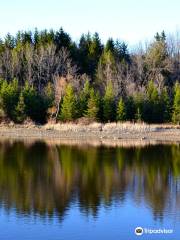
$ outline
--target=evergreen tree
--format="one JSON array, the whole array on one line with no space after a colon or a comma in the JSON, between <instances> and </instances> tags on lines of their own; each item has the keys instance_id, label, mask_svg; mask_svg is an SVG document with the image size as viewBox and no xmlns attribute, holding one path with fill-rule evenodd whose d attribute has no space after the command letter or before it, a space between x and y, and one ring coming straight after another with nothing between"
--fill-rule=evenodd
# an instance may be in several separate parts
<instances>
[{"instance_id":1,"label":"evergreen tree","mask_svg":"<svg viewBox=\"0 0 180 240\"><path fill-rule=\"evenodd\" d=\"M89 33L85 35L83 34L80 39L79 44L79 50L78 63L80 67L80 71L81 73L85 73L92 76L90 60L89 53L90 46L92 42L91 36Z\"/></svg>"},{"instance_id":2,"label":"evergreen tree","mask_svg":"<svg viewBox=\"0 0 180 240\"><path fill-rule=\"evenodd\" d=\"M127 98L125 102L126 108L126 120L131 121L135 119L135 112L136 112L135 108L135 104L132 96L131 96L127 97Z\"/></svg>"},{"instance_id":3,"label":"evergreen tree","mask_svg":"<svg viewBox=\"0 0 180 240\"><path fill-rule=\"evenodd\" d=\"M25 106L24 99L22 92L21 93L19 97L19 101L18 104L15 109L15 114L16 122L21 123L23 123L26 118L25 110Z\"/></svg>"},{"instance_id":4,"label":"evergreen tree","mask_svg":"<svg viewBox=\"0 0 180 240\"><path fill-rule=\"evenodd\" d=\"M174 90L174 95L173 110L172 121L175 123L180 124L180 83L176 83Z\"/></svg>"},{"instance_id":5,"label":"evergreen tree","mask_svg":"<svg viewBox=\"0 0 180 240\"><path fill-rule=\"evenodd\" d=\"M122 98L120 98L120 99L117 106L117 117L116 115L117 121L125 121L126 119L126 111L124 102Z\"/></svg>"},{"instance_id":6,"label":"evergreen tree","mask_svg":"<svg viewBox=\"0 0 180 240\"><path fill-rule=\"evenodd\" d=\"M140 108L138 107L135 115L135 119L137 122L141 122L142 120L142 116Z\"/></svg>"},{"instance_id":7,"label":"evergreen tree","mask_svg":"<svg viewBox=\"0 0 180 240\"><path fill-rule=\"evenodd\" d=\"M14 110L17 105L19 96L18 82L15 78L11 83L7 83L7 81L4 81L2 84L1 88L1 92L2 106L5 113L11 120L15 120L15 114Z\"/></svg>"},{"instance_id":8,"label":"evergreen tree","mask_svg":"<svg viewBox=\"0 0 180 240\"><path fill-rule=\"evenodd\" d=\"M160 116L161 114L161 112L159 96L157 88L153 82L154 81L150 81L147 88L147 99L144 105L144 117L146 122L153 123L157 123L161 122Z\"/></svg>"},{"instance_id":9,"label":"evergreen tree","mask_svg":"<svg viewBox=\"0 0 180 240\"><path fill-rule=\"evenodd\" d=\"M78 115L80 117L84 116L84 115L87 111L88 100L90 96L90 84L88 80L87 79L82 90L80 93L78 104L78 109L79 107L78 112L79 112Z\"/></svg>"},{"instance_id":10,"label":"evergreen tree","mask_svg":"<svg viewBox=\"0 0 180 240\"><path fill-rule=\"evenodd\" d=\"M62 104L60 118L64 121L71 121L76 118L76 99L73 88L71 84L68 84L66 88L65 95L64 95Z\"/></svg>"},{"instance_id":11,"label":"evergreen tree","mask_svg":"<svg viewBox=\"0 0 180 240\"><path fill-rule=\"evenodd\" d=\"M25 108L25 114L29 117L34 121L38 123L44 123L46 120L48 105L46 100L44 96L38 93L37 92L34 88L34 87L29 85L27 81L22 91L22 93L24 98Z\"/></svg>"},{"instance_id":12,"label":"evergreen tree","mask_svg":"<svg viewBox=\"0 0 180 240\"><path fill-rule=\"evenodd\" d=\"M57 47L57 50L59 50L63 47L68 49L69 51L71 47L71 39L69 35L69 34L66 33L63 29L64 28L60 28L60 30L55 33L55 37L54 35L55 40L54 40Z\"/></svg>"},{"instance_id":13,"label":"evergreen tree","mask_svg":"<svg viewBox=\"0 0 180 240\"><path fill-rule=\"evenodd\" d=\"M13 36L9 33L5 36L5 38L4 43L7 48L12 49L14 48L15 44L15 40Z\"/></svg>"},{"instance_id":14,"label":"evergreen tree","mask_svg":"<svg viewBox=\"0 0 180 240\"><path fill-rule=\"evenodd\" d=\"M89 65L89 70L91 77L94 77L95 72L103 49L100 38L99 37L98 33L95 33L93 36L89 45L88 51Z\"/></svg>"},{"instance_id":15,"label":"evergreen tree","mask_svg":"<svg viewBox=\"0 0 180 240\"><path fill-rule=\"evenodd\" d=\"M123 43L125 42L116 41L115 46L115 56L118 62L119 59L121 63L129 63L130 61L130 56L128 51L128 47L127 44Z\"/></svg>"},{"instance_id":16,"label":"evergreen tree","mask_svg":"<svg viewBox=\"0 0 180 240\"><path fill-rule=\"evenodd\" d=\"M139 93L134 96L135 112L135 120L138 122L140 122L144 120L143 117L143 109L144 99L144 95Z\"/></svg>"},{"instance_id":17,"label":"evergreen tree","mask_svg":"<svg viewBox=\"0 0 180 240\"><path fill-rule=\"evenodd\" d=\"M109 51L114 54L115 50L115 44L113 39L111 38L109 38L106 43L105 47L105 51L108 52Z\"/></svg>"},{"instance_id":18,"label":"evergreen tree","mask_svg":"<svg viewBox=\"0 0 180 240\"><path fill-rule=\"evenodd\" d=\"M85 115L85 116L94 120L98 120L99 119L100 103L100 98L98 93L95 93L94 89L92 88L90 91L90 96L88 100L88 104L87 107L88 105L87 111Z\"/></svg>"},{"instance_id":19,"label":"evergreen tree","mask_svg":"<svg viewBox=\"0 0 180 240\"><path fill-rule=\"evenodd\" d=\"M169 122L171 118L171 112L170 99L168 94L167 89L165 86L162 90L160 97L160 110L158 114L159 114L159 118L160 122Z\"/></svg>"},{"instance_id":20,"label":"evergreen tree","mask_svg":"<svg viewBox=\"0 0 180 240\"><path fill-rule=\"evenodd\" d=\"M39 32L37 28L35 28L34 35L34 41L35 47L37 47L40 41L40 37ZM16 38L17 40L17 37Z\"/></svg>"},{"instance_id":21,"label":"evergreen tree","mask_svg":"<svg viewBox=\"0 0 180 240\"><path fill-rule=\"evenodd\" d=\"M81 73L85 73L89 75L93 78L96 71L97 65L100 57L102 53L103 47L101 43L101 41L98 34L96 32L92 37L89 32L88 34L85 35L83 34L80 39L79 45L78 64L79 64L81 68L80 71Z\"/></svg>"},{"instance_id":22,"label":"evergreen tree","mask_svg":"<svg viewBox=\"0 0 180 240\"><path fill-rule=\"evenodd\" d=\"M107 85L105 90L105 94L103 100L103 120L106 121L113 121L115 118L115 107L114 96L112 83L110 80Z\"/></svg>"}]
</instances>

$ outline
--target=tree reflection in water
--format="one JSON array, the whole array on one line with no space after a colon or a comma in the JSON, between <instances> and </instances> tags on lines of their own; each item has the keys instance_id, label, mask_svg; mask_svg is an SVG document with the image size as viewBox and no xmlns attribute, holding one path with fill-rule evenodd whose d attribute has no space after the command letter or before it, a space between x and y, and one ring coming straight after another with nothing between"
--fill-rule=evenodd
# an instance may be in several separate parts
<instances>
[{"instance_id":1,"label":"tree reflection in water","mask_svg":"<svg viewBox=\"0 0 180 240\"><path fill-rule=\"evenodd\" d=\"M18 214L38 214L43 217L53 217L55 213L61 220L72 204L78 204L82 212L86 214L91 214L95 216L98 214L98 209L102 203L105 207L109 207L114 203L123 203L130 197L136 205L141 205L142 201L150 208L155 218L163 218L165 212L180 211L180 145L168 145L164 146L160 145L141 147L131 147L127 148L121 147L95 147L86 145L72 146L53 144L50 145L44 142L36 142L29 144L22 141L13 141L15 142L2 141L0 144L0 202L3 207L7 209L15 208Z\"/></svg>"}]
</instances>

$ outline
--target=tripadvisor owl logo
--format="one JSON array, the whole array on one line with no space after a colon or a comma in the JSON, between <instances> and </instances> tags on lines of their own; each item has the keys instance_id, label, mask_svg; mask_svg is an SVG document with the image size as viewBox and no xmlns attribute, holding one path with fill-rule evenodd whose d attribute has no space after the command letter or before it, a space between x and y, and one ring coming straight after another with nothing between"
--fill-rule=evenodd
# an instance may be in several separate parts
<instances>
[{"instance_id":1,"label":"tripadvisor owl logo","mask_svg":"<svg viewBox=\"0 0 180 240\"><path fill-rule=\"evenodd\" d=\"M143 228L141 227L136 227L135 230L135 234L139 236L143 234Z\"/></svg>"}]
</instances>

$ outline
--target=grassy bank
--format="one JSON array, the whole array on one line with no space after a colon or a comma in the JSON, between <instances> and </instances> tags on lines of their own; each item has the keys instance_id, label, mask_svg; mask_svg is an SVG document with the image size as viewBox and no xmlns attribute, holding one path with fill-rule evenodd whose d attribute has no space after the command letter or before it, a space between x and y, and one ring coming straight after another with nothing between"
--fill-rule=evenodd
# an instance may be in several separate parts
<instances>
[{"instance_id":1,"label":"grassy bank","mask_svg":"<svg viewBox=\"0 0 180 240\"><path fill-rule=\"evenodd\" d=\"M88 124L62 123L52 124L54 123L49 123L45 125L36 125L30 124L19 125L11 123L9 124L0 124L0 137L15 138L29 138L48 139L81 140L92 141L90 140L107 141L117 141L142 141L173 142L180 142L180 125L162 124L150 124L152 125L141 123L111 123L104 124L95 122Z\"/></svg>"}]
</instances>

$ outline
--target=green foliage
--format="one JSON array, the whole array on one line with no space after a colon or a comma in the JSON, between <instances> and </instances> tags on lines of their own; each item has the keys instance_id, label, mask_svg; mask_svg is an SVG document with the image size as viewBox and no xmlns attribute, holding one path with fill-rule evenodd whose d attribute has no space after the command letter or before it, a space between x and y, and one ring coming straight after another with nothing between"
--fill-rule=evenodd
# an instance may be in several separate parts
<instances>
[{"instance_id":1,"label":"green foliage","mask_svg":"<svg viewBox=\"0 0 180 240\"><path fill-rule=\"evenodd\" d=\"M160 97L160 110L159 115L160 113L159 118L160 122L169 122L171 119L171 106L170 99L168 94L167 89L165 86L162 90Z\"/></svg>"},{"instance_id":2,"label":"green foliage","mask_svg":"<svg viewBox=\"0 0 180 240\"><path fill-rule=\"evenodd\" d=\"M7 83L7 81L3 81L2 85L1 86L1 91L0 93L2 101L2 107L7 117L11 119L11 120L15 120L15 109L17 105L19 96L18 82L15 78L11 83Z\"/></svg>"},{"instance_id":3,"label":"green foliage","mask_svg":"<svg viewBox=\"0 0 180 240\"><path fill-rule=\"evenodd\" d=\"M21 91L21 94L20 94L18 103L15 109L15 116L16 122L21 123L23 123L26 118L25 109L24 97Z\"/></svg>"},{"instance_id":4,"label":"green foliage","mask_svg":"<svg viewBox=\"0 0 180 240\"><path fill-rule=\"evenodd\" d=\"M71 84L68 84L66 88L65 95L64 95L62 104L60 118L64 121L71 121L76 118L76 99L73 88Z\"/></svg>"},{"instance_id":5,"label":"green foliage","mask_svg":"<svg viewBox=\"0 0 180 240\"><path fill-rule=\"evenodd\" d=\"M48 82L47 86L45 88L45 94L44 92L47 103L48 107L52 107L54 102L54 97L55 99L54 94L54 92L52 83Z\"/></svg>"},{"instance_id":6,"label":"green foliage","mask_svg":"<svg viewBox=\"0 0 180 240\"><path fill-rule=\"evenodd\" d=\"M115 46L114 53L117 60L120 60L121 63L126 63L130 62L130 56L128 51L128 47L124 42L116 41Z\"/></svg>"},{"instance_id":7,"label":"green foliage","mask_svg":"<svg viewBox=\"0 0 180 240\"><path fill-rule=\"evenodd\" d=\"M90 84L88 80L87 79L82 90L80 93L78 104L78 116L80 117L84 116L87 111L88 105L88 100L90 96Z\"/></svg>"},{"instance_id":8,"label":"green foliage","mask_svg":"<svg viewBox=\"0 0 180 240\"><path fill-rule=\"evenodd\" d=\"M99 94L95 92L93 88L90 91L90 96L88 100L87 111L85 115L85 116L94 120L98 120L99 119L100 105L100 99Z\"/></svg>"},{"instance_id":9,"label":"green foliage","mask_svg":"<svg viewBox=\"0 0 180 240\"><path fill-rule=\"evenodd\" d=\"M135 112L135 119L138 123L139 122L143 121L143 111L144 99L144 95L139 93L140 94L138 94L134 96Z\"/></svg>"},{"instance_id":10,"label":"green foliage","mask_svg":"<svg viewBox=\"0 0 180 240\"><path fill-rule=\"evenodd\" d=\"M115 118L115 106L114 97L115 99L113 89L112 82L108 82L108 83L105 90L105 94L103 100L103 117L104 121L113 121Z\"/></svg>"},{"instance_id":11,"label":"green foliage","mask_svg":"<svg viewBox=\"0 0 180 240\"><path fill-rule=\"evenodd\" d=\"M122 98L121 97L118 103L117 110L117 121L125 121L126 119L126 113L125 104Z\"/></svg>"},{"instance_id":12,"label":"green foliage","mask_svg":"<svg viewBox=\"0 0 180 240\"><path fill-rule=\"evenodd\" d=\"M158 92L157 88L153 82L154 81L150 81L147 88L147 97L146 101L144 105L143 117L146 122L152 123L156 123L161 122L160 119L161 110L160 105L160 101Z\"/></svg>"},{"instance_id":13,"label":"green foliage","mask_svg":"<svg viewBox=\"0 0 180 240\"><path fill-rule=\"evenodd\" d=\"M161 123L170 121L171 111L170 100L166 87L164 87L159 94L157 88L152 81L150 81L148 86L147 89L147 98L145 102L144 101L143 118L146 122L153 123Z\"/></svg>"},{"instance_id":14,"label":"green foliage","mask_svg":"<svg viewBox=\"0 0 180 240\"><path fill-rule=\"evenodd\" d=\"M66 47L64 48L70 49L71 45L71 39L69 35L70 34L67 34L61 27L60 30L55 33L52 32L51 38L51 40L52 38L57 46L57 48L58 50L62 48L62 47ZM53 38L54 36L54 40Z\"/></svg>"},{"instance_id":15,"label":"green foliage","mask_svg":"<svg viewBox=\"0 0 180 240\"><path fill-rule=\"evenodd\" d=\"M172 120L175 124L176 123L180 124L180 83L176 83L174 90L174 95L173 110Z\"/></svg>"},{"instance_id":16,"label":"green foliage","mask_svg":"<svg viewBox=\"0 0 180 240\"><path fill-rule=\"evenodd\" d=\"M157 32L155 36L156 41L159 42L160 41L165 42L166 38L165 32L163 30L161 34L160 34Z\"/></svg>"},{"instance_id":17,"label":"green foliage","mask_svg":"<svg viewBox=\"0 0 180 240\"><path fill-rule=\"evenodd\" d=\"M44 123L46 120L47 111L48 107L48 104L45 97L37 93L37 91L31 86L30 86L27 81L22 92L24 98L25 108L25 114L29 117L34 121L38 123Z\"/></svg>"},{"instance_id":18,"label":"green foliage","mask_svg":"<svg viewBox=\"0 0 180 240\"><path fill-rule=\"evenodd\" d=\"M126 120L131 121L135 119L135 106L134 101L132 96L130 96L126 99L125 103L126 107Z\"/></svg>"},{"instance_id":19,"label":"green foliage","mask_svg":"<svg viewBox=\"0 0 180 240\"><path fill-rule=\"evenodd\" d=\"M135 119L137 122L141 122L142 120L142 114L140 108L138 107L135 115Z\"/></svg>"},{"instance_id":20,"label":"green foliage","mask_svg":"<svg viewBox=\"0 0 180 240\"><path fill-rule=\"evenodd\" d=\"M98 34L96 33L92 36L88 33L89 34L85 35L84 34L81 36L79 44L79 48L77 60L78 64L80 65L81 73L85 73L84 72L92 77L94 76L100 56L101 56L103 48Z\"/></svg>"},{"instance_id":21,"label":"green foliage","mask_svg":"<svg viewBox=\"0 0 180 240\"><path fill-rule=\"evenodd\" d=\"M115 49L115 44L113 39L111 38L109 38L106 43L105 48L105 52L109 52L110 51L112 53L114 53Z\"/></svg>"}]
</instances>

